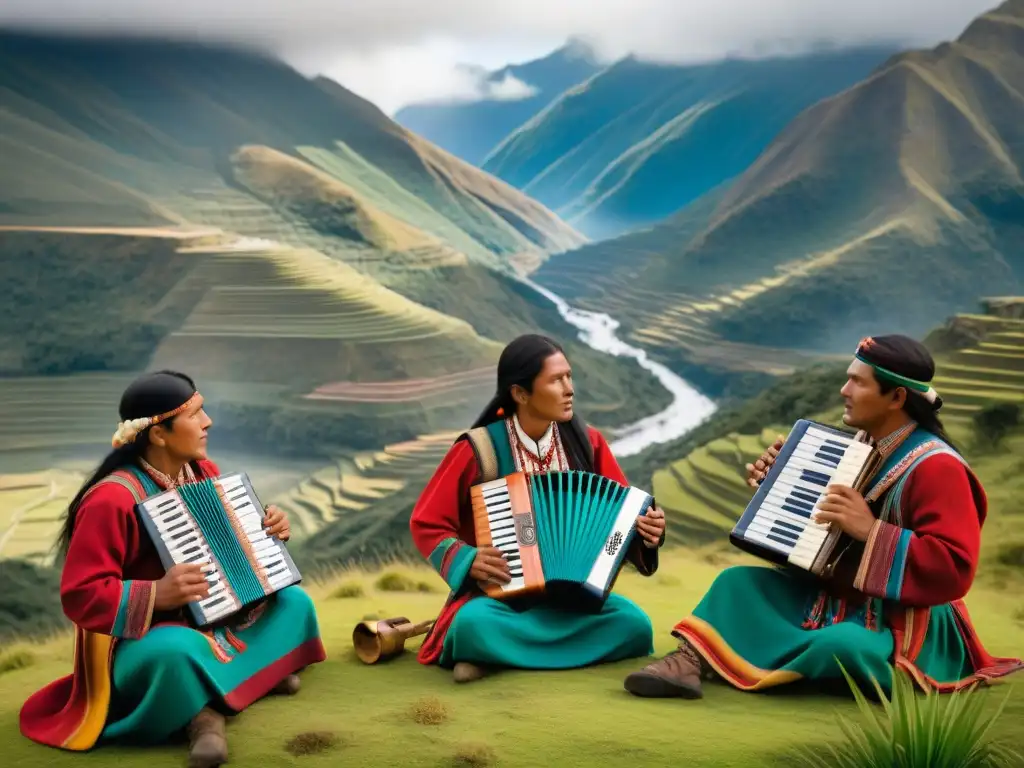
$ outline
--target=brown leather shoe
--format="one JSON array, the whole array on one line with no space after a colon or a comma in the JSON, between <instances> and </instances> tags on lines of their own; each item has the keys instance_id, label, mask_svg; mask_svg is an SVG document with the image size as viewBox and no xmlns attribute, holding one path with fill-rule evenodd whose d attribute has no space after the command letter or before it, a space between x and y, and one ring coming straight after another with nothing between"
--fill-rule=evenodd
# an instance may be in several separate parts
<instances>
[{"instance_id":1,"label":"brown leather shoe","mask_svg":"<svg viewBox=\"0 0 1024 768\"><path fill-rule=\"evenodd\" d=\"M301 681L297 674L290 674L275 686L271 692L278 695L295 695L301 689Z\"/></svg>"},{"instance_id":2,"label":"brown leather shoe","mask_svg":"<svg viewBox=\"0 0 1024 768\"><path fill-rule=\"evenodd\" d=\"M215 768L227 762L228 756L225 718L220 714L209 708L205 708L194 717L188 727L188 733L190 745L188 764L189 768Z\"/></svg>"},{"instance_id":3,"label":"brown leather shoe","mask_svg":"<svg viewBox=\"0 0 1024 768\"><path fill-rule=\"evenodd\" d=\"M486 673L484 669L478 665L467 662L457 662L454 667L453 672L453 677L456 683L462 683L471 682L483 678Z\"/></svg>"},{"instance_id":4,"label":"brown leather shoe","mask_svg":"<svg viewBox=\"0 0 1024 768\"><path fill-rule=\"evenodd\" d=\"M690 645L684 642L676 649L658 661L648 664L645 668L626 677L624 681L624 688L635 696L660 698L677 697L689 699L697 699L703 697L701 679L707 673L707 665Z\"/></svg>"}]
</instances>

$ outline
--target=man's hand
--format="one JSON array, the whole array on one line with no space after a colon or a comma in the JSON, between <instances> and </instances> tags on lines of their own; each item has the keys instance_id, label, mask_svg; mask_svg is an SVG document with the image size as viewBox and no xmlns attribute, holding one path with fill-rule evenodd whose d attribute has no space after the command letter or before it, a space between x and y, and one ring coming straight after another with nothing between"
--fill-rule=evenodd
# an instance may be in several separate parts
<instances>
[{"instance_id":1,"label":"man's hand","mask_svg":"<svg viewBox=\"0 0 1024 768\"><path fill-rule=\"evenodd\" d=\"M263 524L268 535L275 536L282 541L287 541L290 537L290 524L285 512L275 505L270 505L265 508L266 513Z\"/></svg>"},{"instance_id":2,"label":"man's hand","mask_svg":"<svg viewBox=\"0 0 1024 768\"><path fill-rule=\"evenodd\" d=\"M637 517L636 528L643 540L645 546L649 548L653 548L657 547L665 530L666 524L663 512L653 504L647 511L645 515L641 515Z\"/></svg>"},{"instance_id":3,"label":"man's hand","mask_svg":"<svg viewBox=\"0 0 1024 768\"><path fill-rule=\"evenodd\" d=\"M832 485L814 518L817 523L834 523L845 533L856 540L863 542L867 540L876 520L866 501L860 493L847 486Z\"/></svg>"},{"instance_id":4,"label":"man's hand","mask_svg":"<svg viewBox=\"0 0 1024 768\"><path fill-rule=\"evenodd\" d=\"M478 582L494 582L500 584L508 583L511 579L508 563L500 551L493 547L480 547L477 552L470 569L470 576Z\"/></svg>"},{"instance_id":5,"label":"man's hand","mask_svg":"<svg viewBox=\"0 0 1024 768\"><path fill-rule=\"evenodd\" d=\"M209 593L209 585L202 570L203 564L178 564L171 567L162 578L155 582L154 610L174 610L187 604L207 597Z\"/></svg>"},{"instance_id":6,"label":"man's hand","mask_svg":"<svg viewBox=\"0 0 1024 768\"><path fill-rule=\"evenodd\" d=\"M746 481L749 486L756 489L761 481L763 481L774 462L784 443L784 437L778 436L774 444L767 449L753 464L747 464L746 469L748 474Z\"/></svg>"}]
</instances>

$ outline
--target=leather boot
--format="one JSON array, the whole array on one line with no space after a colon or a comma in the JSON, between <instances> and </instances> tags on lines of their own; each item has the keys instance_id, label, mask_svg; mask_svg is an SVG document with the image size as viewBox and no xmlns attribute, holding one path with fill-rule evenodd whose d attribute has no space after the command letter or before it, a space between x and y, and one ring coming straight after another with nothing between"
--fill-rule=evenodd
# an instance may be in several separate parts
<instances>
[{"instance_id":1,"label":"leather boot","mask_svg":"<svg viewBox=\"0 0 1024 768\"><path fill-rule=\"evenodd\" d=\"M470 682L483 678L486 673L484 669L478 665L467 662L457 662L454 667L453 672L453 677L456 683L463 683Z\"/></svg>"},{"instance_id":2,"label":"leather boot","mask_svg":"<svg viewBox=\"0 0 1024 768\"><path fill-rule=\"evenodd\" d=\"M227 762L228 758L227 742L225 733L226 723L224 716L207 707L194 717L188 727L188 733L190 746L188 768L215 768Z\"/></svg>"},{"instance_id":3,"label":"leather boot","mask_svg":"<svg viewBox=\"0 0 1024 768\"><path fill-rule=\"evenodd\" d=\"M300 690L301 684L300 678L295 674L290 674L275 686L272 690L272 694L283 695L295 695Z\"/></svg>"},{"instance_id":4,"label":"leather boot","mask_svg":"<svg viewBox=\"0 0 1024 768\"><path fill-rule=\"evenodd\" d=\"M709 673L710 669L704 661L688 643L681 642L678 648L657 661L626 677L624 683L624 688L635 696L660 698L677 697L691 699L697 699L703 697L701 679Z\"/></svg>"}]
</instances>

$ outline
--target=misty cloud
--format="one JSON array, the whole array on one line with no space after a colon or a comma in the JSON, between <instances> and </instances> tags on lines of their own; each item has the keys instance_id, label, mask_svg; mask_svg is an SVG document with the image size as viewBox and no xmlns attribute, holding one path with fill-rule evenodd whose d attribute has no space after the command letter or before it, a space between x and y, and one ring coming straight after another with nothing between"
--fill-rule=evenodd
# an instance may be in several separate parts
<instances>
[{"instance_id":1,"label":"misty cloud","mask_svg":"<svg viewBox=\"0 0 1024 768\"><path fill-rule=\"evenodd\" d=\"M41 29L137 33L249 44L274 52L309 74L324 73L375 100L388 111L409 98L477 98L484 95L480 81L457 66L470 61L496 67L510 60L495 60L494 53L508 51L515 61L555 48L573 34L589 40L603 59L611 60L629 53L662 61L702 61L728 54L756 56L799 51L820 44L844 45L876 41L898 42L907 46L929 46L958 35L972 18L998 5L998 0L788 0L519 0L504 3L475 0L341 0L176 0L172 4L130 0L5 0L0 6L0 26L27 25ZM496 90L500 96L519 85L510 82Z\"/></svg>"}]
</instances>

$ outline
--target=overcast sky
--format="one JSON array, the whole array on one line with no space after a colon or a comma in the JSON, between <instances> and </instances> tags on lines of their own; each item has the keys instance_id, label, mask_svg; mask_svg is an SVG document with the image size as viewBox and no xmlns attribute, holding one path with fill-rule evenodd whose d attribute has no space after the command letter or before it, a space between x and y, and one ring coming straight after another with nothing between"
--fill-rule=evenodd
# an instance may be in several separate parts
<instances>
[{"instance_id":1,"label":"overcast sky","mask_svg":"<svg viewBox=\"0 0 1024 768\"><path fill-rule=\"evenodd\" d=\"M730 53L753 54L797 48L825 40L840 44L887 40L930 46L958 35L972 18L998 5L1001 0L579 0L203 0L0 0L0 25L28 23L49 28L126 31L252 43L273 50L305 72L327 74L392 114L402 104L423 99L478 98L484 95L477 75L459 64L474 64L492 68L541 56L575 34L590 40L607 60L632 52L640 56L677 61L707 60ZM495 97L512 97L527 90L508 82Z\"/></svg>"}]
</instances>

